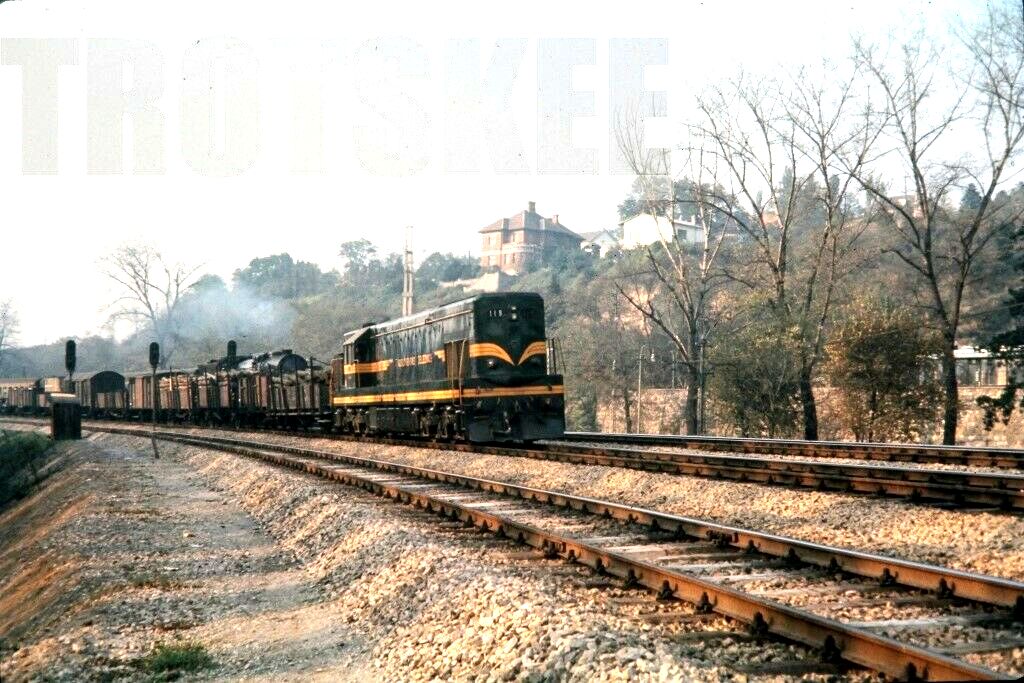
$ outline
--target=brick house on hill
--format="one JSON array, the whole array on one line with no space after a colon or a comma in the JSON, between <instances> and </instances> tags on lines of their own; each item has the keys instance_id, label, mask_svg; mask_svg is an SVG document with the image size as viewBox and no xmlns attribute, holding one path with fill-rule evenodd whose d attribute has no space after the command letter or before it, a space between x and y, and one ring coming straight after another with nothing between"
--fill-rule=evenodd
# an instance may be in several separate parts
<instances>
[{"instance_id":1,"label":"brick house on hill","mask_svg":"<svg viewBox=\"0 0 1024 683\"><path fill-rule=\"evenodd\" d=\"M482 245L480 264L482 268L497 268L506 273L516 275L526 271L530 265L539 263L545 255L561 249L578 251L583 238L560 223L557 215L547 219L536 212L535 202L529 201L527 209L507 218L503 218L481 229Z\"/></svg>"}]
</instances>

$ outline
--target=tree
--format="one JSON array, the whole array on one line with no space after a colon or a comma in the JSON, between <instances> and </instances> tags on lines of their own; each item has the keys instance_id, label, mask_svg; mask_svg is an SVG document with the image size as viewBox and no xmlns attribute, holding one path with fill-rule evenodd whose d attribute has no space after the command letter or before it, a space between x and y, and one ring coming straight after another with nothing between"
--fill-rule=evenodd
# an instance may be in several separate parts
<instances>
[{"instance_id":1,"label":"tree","mask_svg":"<svg viewBox=\"0 0 1024 683\"><path fill-rule=\"evenodd\" d=\"M997 417L1004 425L1009 423L1010 418L1017 407L1024 411L1024 226L1020 226L1016 232L1015 269L1019 275L1015 286L1010 286L1005 304L1014 323L1012 328L993 337L987 345L990 350L1004 357L1007 367L1007 384L998 397L980 396L975 400L983 410L985 427L989 431L994 427ZM1018 392L1022 393L1019 404L1017 400Z\"/></svg>"},{"instance_id":2,"label":"tree","mask_svg":"<svg viewBox=\"0 0 1024 683\"><path fill-rule=\"evenodd\" d=\"M357 277L366 270L368 264L376 255L377 251L375 246L367 240L361 239L342 243L339 253L343 260L343 272L345 276L350 278Z\"/></svg>"},{"instance_id":3,"label":"tree","mask_svg":"<svg viewBox=\"0 0 1024 683\"><path fill-rule=\"evenodd\" d=\"M126 319L138 325L148 326L156 341L160 343L162 354L162 367L168 367L180 338L180 321L177 314L183 295L188 291L199 268L167 263L161 255L150 246L124 245L104 260L107 276L121 287L120 295L112 305L114 309L111 319Z\"/></svg>"},{"instance_id":4,"label":"tree","mask_svg":"<svg viewBox=\"0 0 1024 683\"><path fill-rule=\"evenodd\" d=\"M797 375L805 440L818 439L818 421L814 382L834 304L836 289L849 271L864 223L849 192L854 170L862 165L871 146L869 132L854 116L856 74L834 75L816 77L798 72L789 84L742 77L701 97L697 103L703 119L695 127L706 148L707 169L726 190L712 193L705 200L714 210L728 216L746 241L726 270L728 278L756 294L752 299L766 306L775 319L774 330L790 337L799 362Z\"/></svg>"},{"instance_id":5,"label":"tree","mask_svg":"<svg viewBox=\"0 0 1024 683\"><path fill-rule=\"evenodd\" d=\"M857 43L857 60L872 77L878 99L873 108L882 114L875 127L891 143L889 148L874 156L890 166L898 162L912 186L908 197L896 192L873 164L850 169L866 192L885 213L896 240L890 251L916 278L923 287L917 303L925 310L944 341L941 357L943 388L943 443L956 444L959 403L959 392L954 351L961 326L965 294L973 279L979 258L1000 231L1015 220L1015 211L1000 191L1005 175L1020 151L1024 133L1024 38L1020 6L990 6L985 22L962 38L968 64L949 64L950 71L967 73L959 82L944 77L941 57L921 37L903 46L900 67L892 70L874 48ZM948 138L962 139L971 131L977 137L973 149L983 150L983 156L945 157L941 151ZM956 86L957 92L946 106L937 101L941 87ZM966 190L959 209L950 206L958 187Z\"/></svg>"},{"instance_id":6,"label":"tree","mask_svg":"<svg viewBox=\"0 0 1024 683\"><path fill-rule=\"evenodd\" d=\"M934 359L941 349L940 339L933 331L922 328L915 312L889 301L873 296L860 298L847 307L845 316L834 329L827 347L826 375L832 388L839 392L840 415L857 440L876 441L894 440L917 441L930 431L939 405L940 388L934 374Z\"/></svg>"},{"instance_id":7,"label":"tree","mask_svg":"<svg viewBox=\"0 0 1024 683\"><path fill-rule=\"evenodd\" d=\"M624 320L623 304L615 294L594 296L590 310L583 309L575 316L561 325L564 332L562 361L569 388L567 399L567 418L580 426L597 424L596 408L601 399L616 404L621 412L625 433L634 431L633 412L635 405L637 351L645 338L644 330Z\"/></svg>"},{"instance_id":8,"label":"tree","mask_svg":"<svg viewBox=\"0 0 1024 683\"><path fill-rule=\"evenodd\" d=\"M426 257L416 271L417 280L431 288L435 287L442 282L449 282L476 277L480 269L477 259L470 256L458 256L448 253L435 252Z\"/></svg>"},{"instance_id":9,"label":"tree","mask_svg":"<svg viewBox=\"0 0 1024 683\"><path fill-rule=\"evenodd\" d=\"M726 234L727 223L710 199L717 190L704 182L706 167L703 149L691 150L688 167L696 176L679 183L675 180L671 157L667 150L647 150L639 120L623 116L616 130L616 140L620 151L637 177L634 187L640 190L639 205L643 213L648 213L664 224L659 241L645 248L646 268L615 284L624 299L654 327L664 333L672 343L684 366L686 381L685 417L687 433L695 434L703 432L701 403L706 382L705 352L708 340L718 322L712 305L717 289L723 281L717 262ZM680 200L685 201L701 231L701 241L696 245L677 236L676 213ZM687 193L682 199L675 194L677 187Z\"/></svg>"},{"instance_id":10,"label":"tree","mask_svg":"<svg viewBox=\"0 0 1024 683\"><path fill-rule=\"evenodd\" d=\"M710 379L714 404L721 421L734 425L742 436L787 437L793 434L800 423L799 355L792 336L778 326L778 321L772 315L761 315L749 319L719 335L715 343L709 350L714 369ZM758 307L750 307L755 311L764 312Z\"/></svg>"},{"instance_id":11,"label":"tree","mask_svg":"<svg viewBox=\"0 0 1024 683\"><path fill-rule=\"evenodd\" d=\"M237 270L232 275L236 287L242 287L254 294L273 299L295 299L319 294L331 288L335 282L331 274L322 272L316 264L302 261L296 261L287 253L253 259L246 268Z\"/></svg>"},{"instance_id":12,"label":"tree","mask_svg":"<svg viewBox=\"0 0 1024 683\"><path fill-rule=\"evenodd\" d=\"M19 320L15 309L14 309L12 300L0 301L0 372L2 372L7 351L12 348L16 340L19 329Z\"/></svg>"}]
</instances>

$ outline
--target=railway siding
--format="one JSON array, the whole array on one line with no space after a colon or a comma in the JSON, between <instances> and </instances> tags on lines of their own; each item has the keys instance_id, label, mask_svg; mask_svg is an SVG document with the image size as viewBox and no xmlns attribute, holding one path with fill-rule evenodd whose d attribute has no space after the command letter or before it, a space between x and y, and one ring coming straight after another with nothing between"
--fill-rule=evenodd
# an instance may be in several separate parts
<instances>
[{"instance_id":1,"label":"railway siding","mask_svg":"<svg viewBox=\"0 0 1024 683\"><path fill-rule=\"evenodd\" d=\"M597 519L625 516L630 523L647 527L655 535L674 531L673 539L687 538L678 528L664 527L673 520L646 511L486 480L473 480L444 472L313 451L300 447L270 446L217 437L197 437L163 431L161 438L199 445L206 444L336 479L488 529L549 553L591 566L600 574L611 574L626 580L627 584L643 585L666 597L674 597L746 622L755 633L774 633L818 648L827 662L838 657L898 677L950 680L999 677L995 673L933 651L918 649L911 642L873 633L878 629L892 628L894 622L836 620L814 611L795 610L777 601L760 598L728 585L736 580L741 584L760 580L763 574L739 572L739 576L703 577L690 571L681 572L669 564L673 549L657 548L661 555L654 563L558 532L553 533L516 517L530 512L497 499L492 502L452 500L452 495L465 488L554 504L569 511L584 510ZM932 616L910 621L915 628L944 628L968 618L969 623L992 623L1004 649L1008 635L1016 634L1014 616L988 614ZM554 528L573 525L571 518L557 521ZM791 547L789 564L802 565ZM906 618L894 621L902 629ZM416 484L426 479L434 485ZM344 462L344 466L331 465L333 461ZM1009 664L1011 674L1018 665ZM705 568L720 565L696 565Z\"/></svg>"},{"instance_id":2,"label":"railway siding","mask_svg":"<svg viewBox=\"0 0 1024 683\"><path fill-rule=\"evenodd\" d=\"M796 680L802 649L786 643L756 641L724 619L707 617L597 579L584 567L526 556L509 542L448 525L370 495L226 453L172 444L160 444L161 460L152 461L148 439L97 434L74 448L90 451L48 482L45 496L24 502L41 515L68 510L64 504L85 495L92 502L69 513L71 528L57 527L44 540L51 551L65 553L78 574L101 581L109 590L95 594L68 589L65 596L84 599L48 613L50 627L21 633L0 656L2 680L20 681L35 677L78 682L103 671L115 676L144 678L133 666L154 642L197 641L211 654L215 668L199 673L195 679L299 677L314 681L487 677L526 680L533 671L550 671L576 681L653 680L735 681L737 672L796 671L771 680ZM5 556L28 571L40 565L30 544L17 557ZM126 554L129 570L110 560L110 552ZM856 672L839 680L866 680ZM5 524L4 533L13 533L18 525Z\"/></svg>"}]
</instances>

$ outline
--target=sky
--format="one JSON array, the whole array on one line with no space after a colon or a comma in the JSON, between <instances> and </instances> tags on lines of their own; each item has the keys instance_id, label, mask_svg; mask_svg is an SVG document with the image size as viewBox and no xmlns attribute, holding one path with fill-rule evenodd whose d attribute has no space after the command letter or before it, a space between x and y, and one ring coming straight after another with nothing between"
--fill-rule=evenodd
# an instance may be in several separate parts
<instances>
[{"instance_id":1,"label":"sky","mask_svg":"<svg viewBox=\"0 0 1024 683\"><path fill-rule=\"evenodd\" d=\"M253 258L284 252L327 269L340 267L339 244L365 237L385 252L399 250L410 225L417 261L434 251L476 253L478 229L535 201L539 212L579 232L612 227L633 179L613 158L612 123L623 102L649 102L662 117L647 120L648 144L671 146L695 92L742 69L763 74L847 55L851 34L875 40L916 25L938 30L983 6L976 2L893 0L627 3L616 12L592 3L388 3L186 1L163 3L114 0L0 0L0 300L13 299L21 321L20 344L32 344L103 331L115 291L103 273L102 258L124 243L145 243L174 260L226 278Z\"/></svg>"}]
</instances>

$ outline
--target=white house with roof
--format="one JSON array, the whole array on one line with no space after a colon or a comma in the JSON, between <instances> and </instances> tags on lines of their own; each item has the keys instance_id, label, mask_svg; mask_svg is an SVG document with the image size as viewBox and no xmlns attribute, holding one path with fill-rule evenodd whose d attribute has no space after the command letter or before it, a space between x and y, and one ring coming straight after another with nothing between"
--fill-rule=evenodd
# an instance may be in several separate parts
<instances>
[{"instance_id":1,"label":"white house with roof","mask_svg":"<svg viewBox=\"0 0 1024 683\"><path fill-rule=\"evenodd\" d=\"M606 229L579 233L583 240L580 246L585 251L595 254L600 257L604 257L610 252L615 250L621 247L621 239L622 235L621 228L617 229Z\"/></svg>"},{"instance_id":2,"label":"white house with roof","mask_svg":"<svg viewBox=\"0 0 1024 683\"><path fill-rule=\"evenodd\" d=\"M672 227L668 218L645 213L641 213L619 223L622 235L621 245L625 250L649 245L662 241L671 242L674 238L686 243L697 244L703 243L703 228L692 220L688 221L674 220Z\"/></svg>"}]
</instances>

